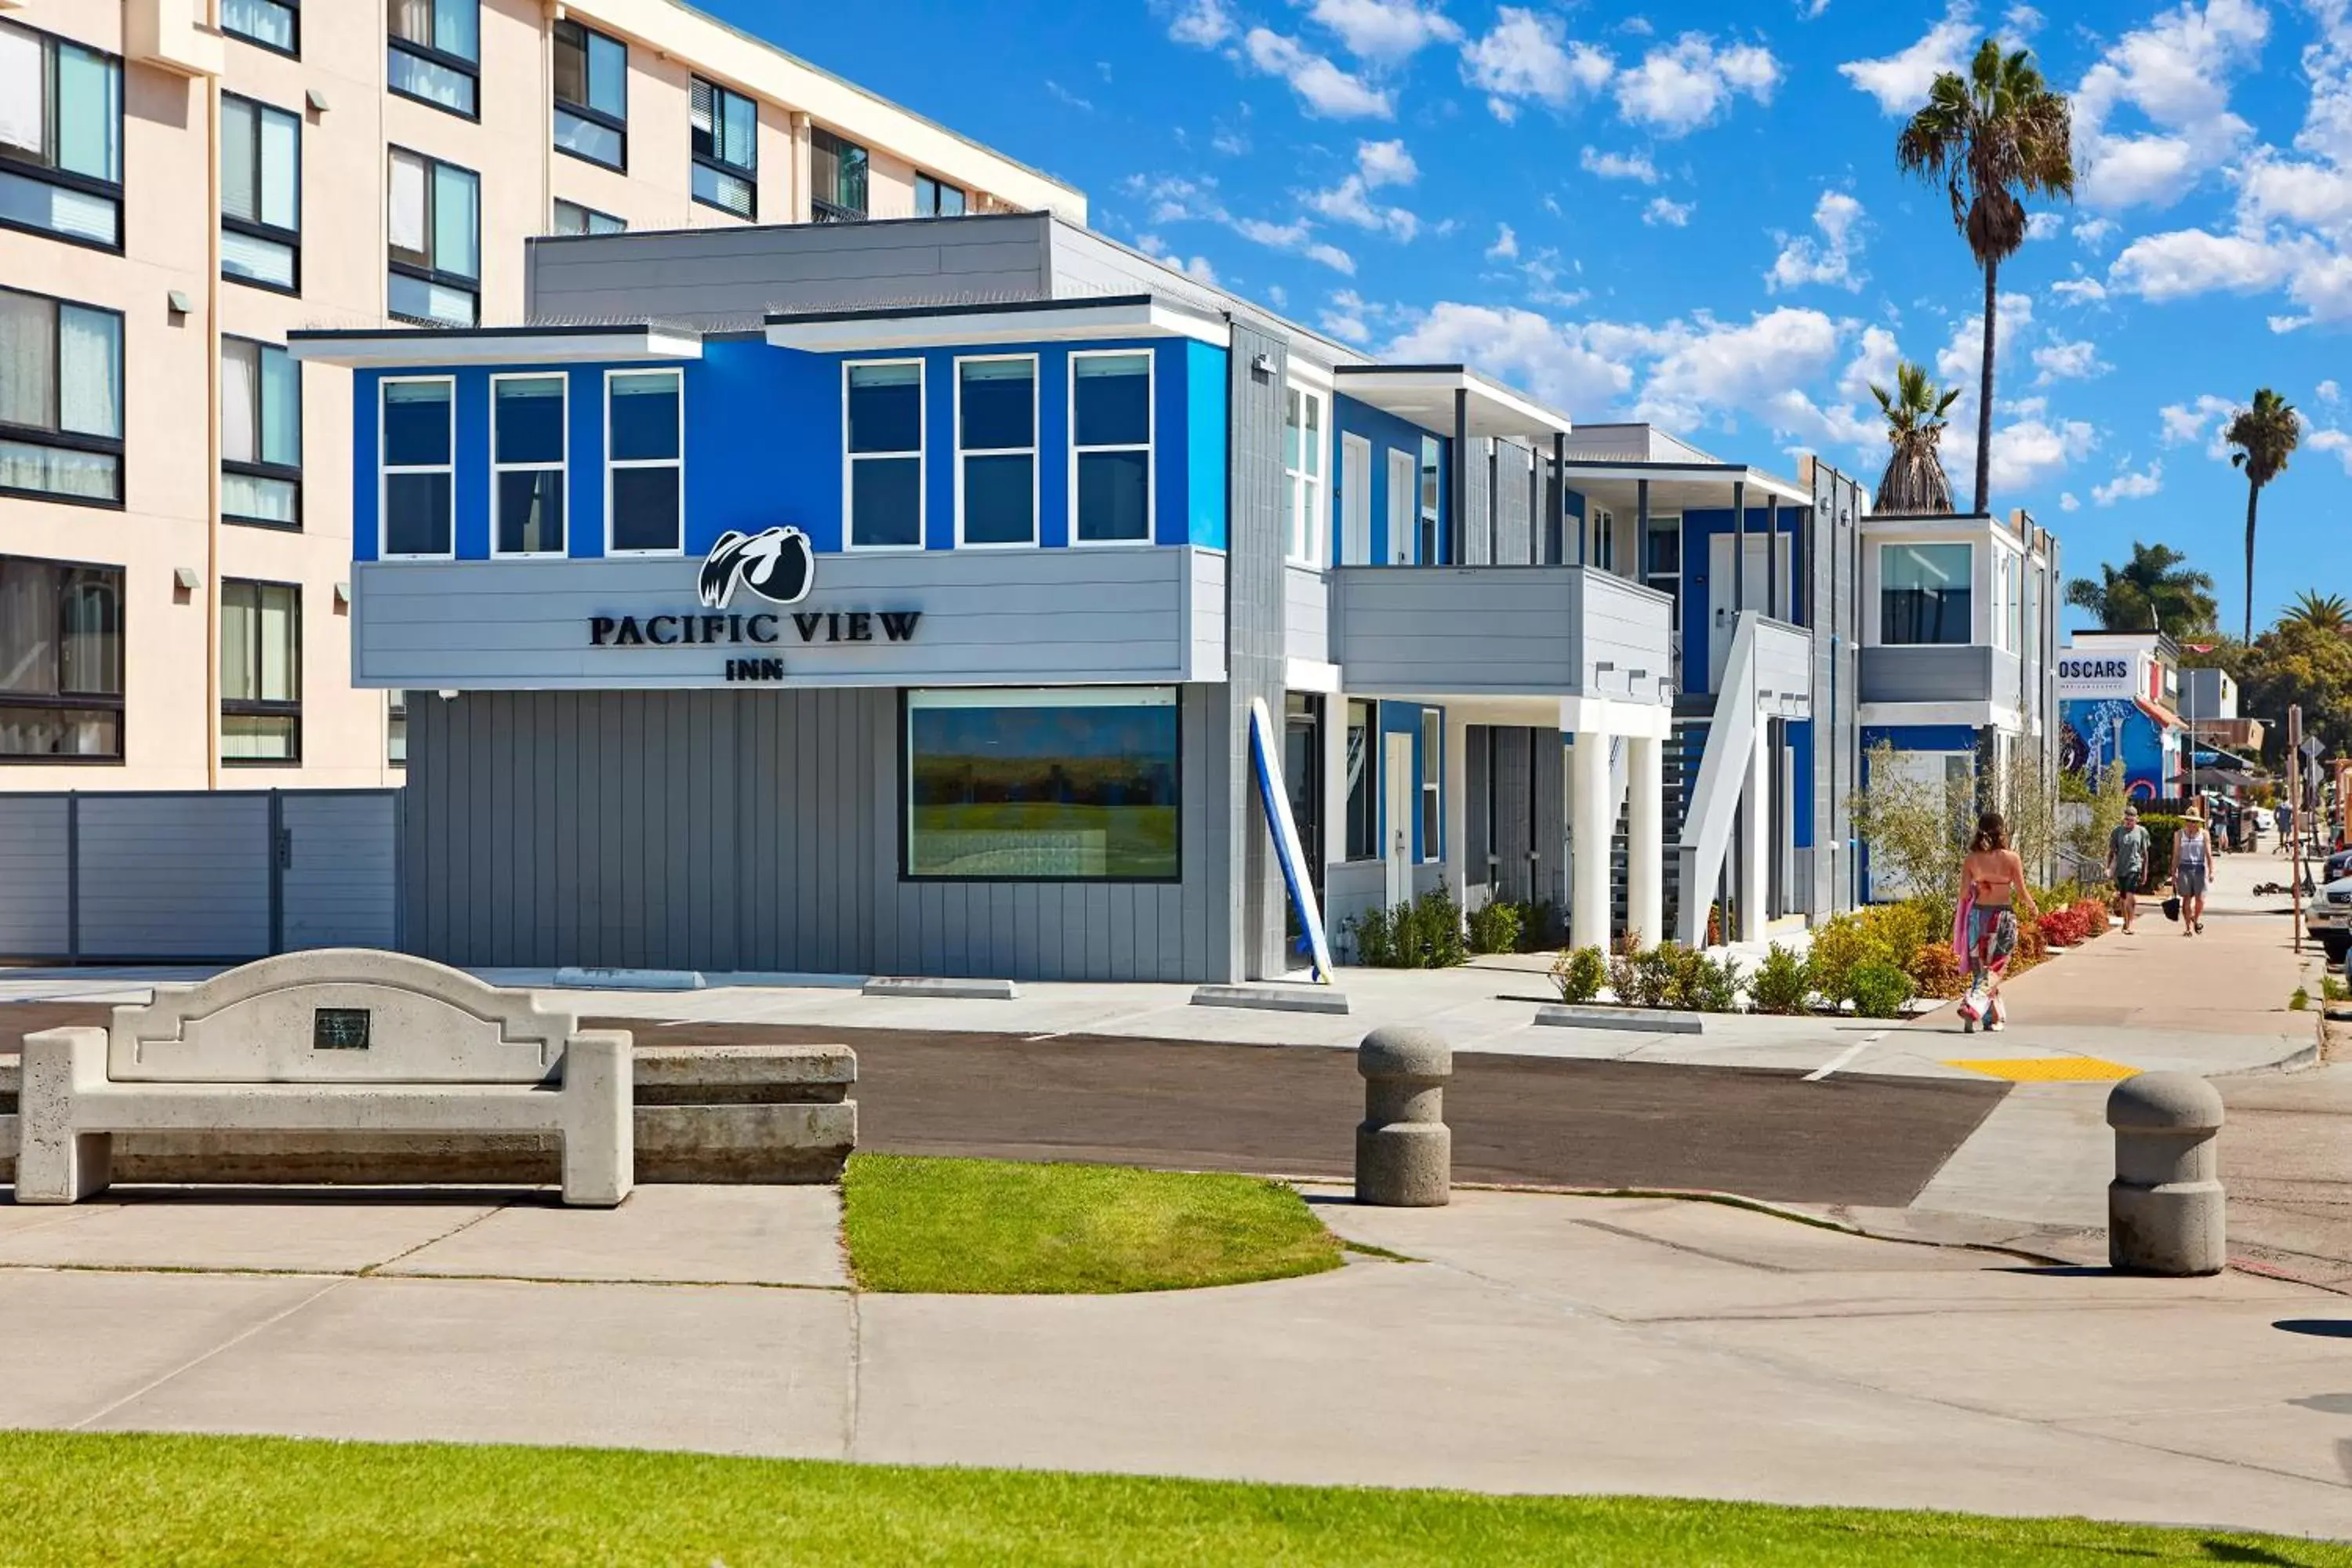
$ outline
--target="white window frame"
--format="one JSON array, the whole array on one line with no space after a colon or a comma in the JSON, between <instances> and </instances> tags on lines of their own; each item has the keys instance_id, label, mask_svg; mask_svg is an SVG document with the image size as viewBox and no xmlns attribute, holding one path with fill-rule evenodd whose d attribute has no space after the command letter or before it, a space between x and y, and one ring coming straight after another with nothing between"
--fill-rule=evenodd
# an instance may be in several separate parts
<instances>
[{"instance_id":1,"label":"white window frame","mask_svg":"<svg viewBox=\"0 0 2352 1568\"><path fill-rule=\"evenodd\" d=\"M842 540L844 551L859 552L904 553L923 551L928 542L928 366L921 356L850 359L843 363L841 385L843 468ZM919 447L912 451L853 453L850 447L849 399L851 373L854 369L912 364L918 370ZM856 463L861 459L903 459L912 456L918 462L918 537L913 544L858 544L854 534L854 479Z\"/></svg>"},{"instance_id":2,"label":"white window frame","mask_svg":"<svg viewBox=\"0 0 2352 1568\"><path fill-rule=\"evenodd\" d=\"M604 380L604 555L617 558L676 558L683 555L686 521L683 493L685 408L683 370L679 366L607 369ZM678 391L677 408L678 426L677 457L670 459L614 459L611 437L614 378L667 374L677 378ZM613 474L618 469L653 468L672 466L676 468L678 494L678 541L673 547L648 549L618 549L614 546L614 521ZM567 521L567 550L569 545L569 525Z\"/></svg>"},{"instance_id":3,"label":"white window frame","mask_svg":"<svg viewBox=\"0 0 2352 1568\"><path fill-rule=\"evenodd\" d=\"M961 354L954 359L955 496L956 549L1013 550L1039 548L1042 541L1041 509L1042 466L1040 449L1041 429L1042 369L1038 353ZM967 363L1027 362L1032 369L1032 437L1028 447L966 448L963 442L961 403L962 367ZM1030 537L1026 541L968 542L965 536L965 458L970 456L1015 456L1029 455L1032 468L1032 522Z\"/></svg>"},{"instance_id":4,"label":"white window frame","mask_svg":"<svg viewBox=\"0 0 2352 1568\"><path fill-rule=\"evenodd\" d=\"M1419 451L1391 446L1386 447L1388 551L1386 564L1419 564L1421 468Z\"/></svg>"},{"instance_id":5,"label":"white window frame","mask_svg":"<svg viewBox=\"0 0 2352 1568\"><path fill-rule=\"evenodd\" d=\"M1444 715L1442 710L1424 706L1420 711L1421 775L1419 782L1420 831L1423 841L1420 864L1433 864L1442 861L1444 826L1442 786L1444 773ZM1433 823L1437 831L1429 831Z\"/></svg>"},{"instance_id":6,"label":"white window frame","mask_svg":"<svg viewBox=\"0 0 2352 1568\"><path fill-rule=\"evenodd\" d=\"M1285 467L1285 480L1293 497L1297 530L1283 542L1286 562L1319 568L1328 564L1326 535L1328 527L1328 502L1331 457L1330 394L1294 379L1286 384L1283 416L1286 431L1289 422L1289 399L1300 399L1300 455L1303 461L1308 453L1306 411L1311 402L1316 411L1315 428L1318 462L1314 472Z\"/></svg>"},{"instance_id":7,"label":"white window frame","mask_svg":"<svg viewBox=\"0 0 2352 1568\"><path fill-rule=\"evenodd\" d=\"M1340 565L1373 565L1371 544L1373 527L1371 502L1374 449L1370 438L1354 432L1341 432L1339 443L1339 477L1341 486L1336 507L1340 515L1335 562ZM1360 490L1347 483L1351 454L1361 453L1364 482Z\"/></svg>"},{"instance_id":8,"label":"white window frame","mask_svg":"<svg viewBox=\"0 0 2352 1568\"><path fill-rule=\"evenodd\" d=\"M538 371L497 373L489 377L488 434L490 466L490 522L489 552L492 559L524 561L561 560L568 557L572 541L572 489L570 474L570 374L562 367L552 367ZM501 462L499 457L498 395L499 384L511 381L543 381L552 379L562 385L562 410L560 426L562 441L562 457L554 462ZM503 493L499 478L508 472L545 472L551 468L562 478L562 548L551 551L505 551L500 547Z\"/></svg>"},{"instance_id":9,"label":"white window frame","mask_svg":"<svg viewBox=\"0 0 2352 1568\"><path fill-rule=\"evenodd\" d=\"M378 560L449 561L457 559L457 507L455 483L457 417L457 377L447 374L385 376L378 383L378 501L376 554ZM385 410L389 402L389 389L396 384L440 384L448 388L449 461L436 465L392 465L387 461ZM446 474L450 481L451 509L449 550L430 553L393 553L388 549L389 479L395 474Z\"/></svg>"},{"instance_id":10,"label":"white window frame","mask_svg":"<svg viewBox=\"0 0 2352 1568\"><path fill-rule=\"evenodd\" d=\"M1149 346L1139 348L1072 351L1068 371L1068 542L1071 546L1093 549L1150 547L1157 542L1157 353ZM1147 385L1146 439L1141 443L1120 443L1079 447L1076 397L1078 382L1077 362L1084 359L1137 357L1145 359ZM1146 454L1146 533L1141 539L1088 540L1082 538L1078 475L1080 453L1116 453L1139 450Z\"/></svg>"}]
</instances>

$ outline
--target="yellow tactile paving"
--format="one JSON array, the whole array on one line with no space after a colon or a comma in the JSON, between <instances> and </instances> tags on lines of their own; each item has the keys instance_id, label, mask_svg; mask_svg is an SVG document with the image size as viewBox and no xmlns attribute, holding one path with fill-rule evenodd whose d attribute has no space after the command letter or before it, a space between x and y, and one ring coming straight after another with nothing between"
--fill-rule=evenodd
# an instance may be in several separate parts
<instances>
[{"instance_id":1,"label":"yellow tactile paving","mask_svg":"<svg viewBox=\"0 0 2352 1568\"><path fill-rule=\"evenodd\" d=\"M2044 1058L1946 1060L1943 1065L1962 1068L2016 1082L2104 1081L2128 1079L2141 1071L2137 1068L2084 1056L2063 1056Z\"/></svg>"}]
</instances>

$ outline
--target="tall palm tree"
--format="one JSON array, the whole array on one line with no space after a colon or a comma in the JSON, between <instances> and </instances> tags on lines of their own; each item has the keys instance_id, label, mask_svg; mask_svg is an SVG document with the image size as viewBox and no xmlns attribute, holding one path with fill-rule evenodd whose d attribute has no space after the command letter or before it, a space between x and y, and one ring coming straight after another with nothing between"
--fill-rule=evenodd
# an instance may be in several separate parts
<instances>
[{"instance_id":1,"label":"tall palm tree","mask_svg":"<svg viewBox=\"0 0 2352 1568\"><path fill-rule=\"evenodd\" d=\"M2021 248L2029 228L2023 197L2033 195L2071 199L2075 177L2071 148L2071 110L2066 97L2048 88L2027 49L2006 54L1990 37L1981 43L1966 75L1941 72L1931 85L1927 103L1916 112L1898 136L1896 154L1900 169L1947 188L1955 226L1964 234L1985 279L1973 512L1987 510L1994 395L1998 276L2000 263Z\"/></svg>"},{"instance_id":2,"label":"tall palm tree","mask_svg":"<svg viewBox=\"0 0 2352 1568\"><path fill-rule=\"evenodd\" d=\"M2314 630L2342 635L2352 633L2352 602L2338 595L2323 595L2313 590L2305 590L2300 594L2288 612L2280 617L2280 625L2290 626L2299 626Z\"/></svg>"},{"instance_id":3,"label":"tall palm tree","mask_svg":"<svg viewBox=\"0 0 2352 1568\"><path fill-rule=\"evenodd\" d=\"M2121 567L2102 563L2100 581L2076 577L2066 585L2066 602L2094 614L2103 630L2123 632L2156 629L2177 637L2211 628L2218 614L2210 574L2187 567L2186 557L2168 545L2134 542L2131 562Z\"/></svg>"},{"instance_id":4,"label":"tall palm tree","mask_svg":"<svg viewBox=\"0 0 2352 1568\"><path fill-rule=\"evenodd\" d=\"M2224 440L2232 447L2231 463L2244 471L2249 482L2245 541L2246 575L2242 640L2251 641L2258 500L2262 489L2284 469L2300 439L2300 422L2293 407L2271 388L2258 388L2252 405L2236 413L2224 432Z\"/></svg>"},{"instance_id":5,"label":"tall palm tree","mask_svg":"<svg viewBox=\"0 0 2352 1568\"><path fill-rule=\"evenodd\" d=\"M1887 419L1891 455L1875 496L1874 510L1880 513L1948 514L1953 510L1948 478L1938 451L1948 410L1960 395L1960 389L1940 390L1932 383L1924 365L1899 360L1895 393L1873 384L1869 389Z\"/></svg>"}]
</instances>

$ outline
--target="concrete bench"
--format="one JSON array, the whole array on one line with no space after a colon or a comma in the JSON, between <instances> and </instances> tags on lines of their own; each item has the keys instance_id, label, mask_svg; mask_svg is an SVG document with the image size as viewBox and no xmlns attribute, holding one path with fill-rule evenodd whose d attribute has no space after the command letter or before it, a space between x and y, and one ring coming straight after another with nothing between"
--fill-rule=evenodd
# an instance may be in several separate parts
<instances>
[{"instance_id":1,"label":"concrete bench","mask_svg":"<svg viewBox=\"0 0 2352 1568\"><path fill-rule=\"evenodd\" d=\"M342 948L282 955L243 966L194 985L160 984L150 1005L117 1007L110 1028L65 1027L26 1036L22 1052L15 1195L19 1204L72 1204L109 1185L114 1134L352 1132L476 1137L540 1134L560 1139L563 1202L612 1207L627 1197L635 1180L631 1037L625 1031L576 1031L572 1016L542 1009L528 994L500 990L457 970L399 953Z\"/></svg>"}]
</instances>

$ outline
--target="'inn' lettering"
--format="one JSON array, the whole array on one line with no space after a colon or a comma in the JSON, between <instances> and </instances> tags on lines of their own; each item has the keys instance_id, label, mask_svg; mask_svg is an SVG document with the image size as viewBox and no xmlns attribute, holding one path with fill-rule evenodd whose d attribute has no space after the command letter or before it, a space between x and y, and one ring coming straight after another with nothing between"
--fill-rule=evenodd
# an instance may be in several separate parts
<instances>
[{"instance_id":1,"label":"'inn' lettering","mask_svg":"<svg viewBox=\"0 0 2352 1568\"><path fill-rule=\"evenodd\" d=\"M782 681L785 677L784 663L780 658L740 658L725 660L725 679L730 682L759 682Z\"/></svg>"}]
</instances>

